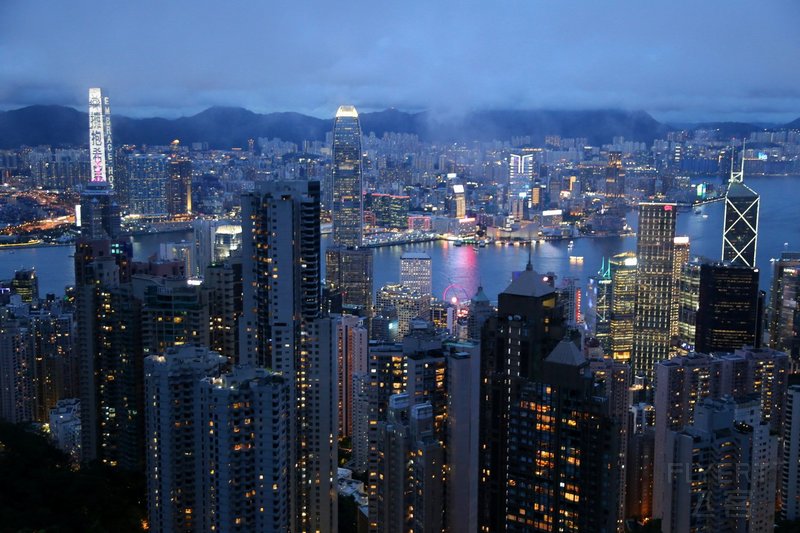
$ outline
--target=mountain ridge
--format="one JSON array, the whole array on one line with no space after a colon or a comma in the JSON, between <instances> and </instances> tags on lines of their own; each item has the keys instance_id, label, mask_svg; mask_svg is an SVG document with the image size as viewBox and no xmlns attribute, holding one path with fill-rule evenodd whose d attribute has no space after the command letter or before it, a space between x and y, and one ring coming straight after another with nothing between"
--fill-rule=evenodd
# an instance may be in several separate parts
<instances>
[{"instance_id":1,"label":"mountain ridge","mask_svg":"<svg viewBox=\"0 0 800 533\"><path fill-rule=\"evenodd\" d=\"M427 142L506 140L514 136L531 136L532 144L542 143L546 135L558 135L569 138L584 137L593 145L611 142L612 137L622 136L629 140L651 142L675 128L656 120L645 111L601 110L493 110L477 111L456 115L438 115L428 111L406 112L391 108L382 111L361 113L362 132L382 136L385 132L414 133ZM170 119L157 117L135 118L119 115L112 115L115 144L165 145L177 138L185 143L206 142L213 148L244 147L249 138L265 137L300 143L304 140L323 140L333 126L333 119L322 119L290 111L261 114L239 107L214 106L193 115ZM0 148L14 148L24 145L81 146L88 142L87 113L70 107L55 105L34 105L0 113ZM745 134L762 128L748 123L712 123L730 136ZM800 127L800 118L785 126Z\"/></svg>"}]
</instances>

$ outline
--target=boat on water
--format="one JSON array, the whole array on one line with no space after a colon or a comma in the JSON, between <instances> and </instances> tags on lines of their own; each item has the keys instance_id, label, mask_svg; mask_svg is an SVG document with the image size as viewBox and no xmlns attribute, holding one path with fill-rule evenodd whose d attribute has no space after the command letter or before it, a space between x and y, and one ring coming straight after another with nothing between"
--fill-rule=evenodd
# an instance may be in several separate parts
<instances>
[{"instance_id":1,"label":"boat on water","mask_svg":"<svg viewBox=\"0 0 800 533\"><path fill-rule=\"evenodd\" d=\"M485 240L481 240L478 245L481 248L485 248L487 244Z\"/></svg>"},{"instance_id":2,"label":"boat on water","mask_svg":"<svg viewBox=\"0 0 800 533\"><path fill-rule=\"evenodd\" d=\"M569 256L570 264L582 264L584 260L584 256Z\"/></svg>"},{"instance_id":3,"label":"boat on water","mask_svg":"<svg viewBox=\"0 0 800 533\"><path fill-rule=\"evenodd\" d=\"M694 213L697 215L698 215L702 214L702 210L700 209L695 209Z\"/></svg>"},{"instance_id":4,"label":"boat on water","mask_svg":"<svg viewBox=\"0 0 800 533\"><path fill-rule=\"evenodd\" d=\"M456 240L455 242L454 240L454 245L459 247L463 245L463 241L461 240Z\"/></svg>"},{"instance_id":5,"label":"boat on water","mask_svg":"<svg viewBox=\"0 0 800 533\"><path fill-rule=\"evenodd\" d=\"M572 240L570 240L568 244L568 248L571 249L574 247L574 241Z\"/></svg>"}]
</instances>

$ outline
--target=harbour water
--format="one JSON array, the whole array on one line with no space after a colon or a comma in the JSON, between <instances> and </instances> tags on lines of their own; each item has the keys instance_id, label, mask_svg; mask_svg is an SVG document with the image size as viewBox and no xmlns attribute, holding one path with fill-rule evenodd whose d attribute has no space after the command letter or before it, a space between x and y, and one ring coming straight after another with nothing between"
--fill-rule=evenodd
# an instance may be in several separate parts
<instances>
[{"instance_id":1,"label":"harbour water","mask_svg":"<svg viewBox=\"0 0 800 533\"><path fill-rule=\"evenodd\" d=\"M434 294L441 298L447 291L447 297L469 298L481 284L491 300L508 285L512 271L524 269L530 249L533 268L541 273L554 272L560 279L569 276L578 278L584 286L586 278L597 273L602 260L622 251L635 250L636 237L576 238L571 248L568 241L546 242L533 247L492 245L476 249L467 245L457 247L453 243L441 241L410 245L375 248L374 273L375 289L399 278L399 258L405 250L424 251L432 256ZM771 277L770 259L778 256L785 249L800 250L800 176L747 178L747 184L761 195L761 211L757 261L761 272L761 288L767 290ZM4 249L0 250L0 278L12 277L14 269L35 267L40 280L40 293L62 294L64 287L74 283L73 246ZM699 215L693 210L679 213L677 234L690 236L692 255L720 258L724 203L719 202L701 207ZM144 259L157 252L161 242L173 242L191 239L191 233L178 232L137 237L134 241L134 254L137 259ZM636 214L631 212L628 223L636 229ZM322 244L324 248L330 240L326 235Z\"/></svg>"}]
</instances>

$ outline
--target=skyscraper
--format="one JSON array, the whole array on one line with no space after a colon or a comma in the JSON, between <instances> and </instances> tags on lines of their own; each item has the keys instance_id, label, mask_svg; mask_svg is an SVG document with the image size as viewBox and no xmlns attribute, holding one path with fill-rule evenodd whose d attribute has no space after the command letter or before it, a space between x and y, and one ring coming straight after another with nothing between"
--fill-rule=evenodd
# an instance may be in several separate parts
<instances>
[{"instance_id":1,"label":"skyscraper","mask_svg":"<svg viewBox=\"0 0 800 533\"><path fill-rule=\"evenodd\" d=\"M148 516L151 529L155 531L197 531L201 513L198 499L204 496L198 493L196 454L199 437L207 431L206 427L198 428L196 414L200 407L197 403L197 391L201 378L216 377L227 360L222 356L199 345L188 344L177 347L171 347L162 354L151 355L145 359L144 372L147 461L147 484Z\"/></svg>"},{"instance_id":2,"label":"skyscraper","mask_svg":"<svg viewBox=\"0 0 800 533\"><path fill-rule=\"evenodd\" d=\"M336 245L357 247L361 246L363 237L363 220L361 132L358 113L354 106L342 105L337 111L334 124L332 153L333 157L333 203L332 210L333 240Z\"/></svg>"},{"instance_id":3,"label":"skyscraper","mask_svg":"<svg viewBox=\"0 0 800 533\"><path fill-rule=\"evenodd\" d=\"M509 454L511 424L523 424L522 420L511 419L515 416L523 417L530 428L528 412L518 408L523 401L521 390L527 384L537 381L541 383L543 361L564 336L564 309L556 290L544 280L548 277L534 272L529 262L527 269L519 274L500 295L497 316L487 319L481 340L481 398L480 421L479 523L480 531L505 531L507 491L513 489L509 483L509 469L518 458Z\"/></svg>"},{"instance_id":4,"label":"skyscraper","mask_svg":"<svg viewBox=\"0 0 800 533\"><path fill-rule=\"evenodd\" d=\"M782 252L780 258L773 262L773 273L771 290L768 328L769 334L769 344L771 348L782 350L790 354L795 361L800 355L800 339L798 335L800 320L800 314L798 310L797 301L800 294L800 252Z\"/></svg>"},{"instance_id":5,"label":"skyscraper","mask_svg":"<svg viewBox=\"0 0 800 533\"><path fill-rule=\"evenodd\" d=\"M109 98L100 88L90 88L89 93L89 135L90 157L90 178L83 188L81 196L80 223L82 236L92 238L116 238L119 232L120 212L113 194L114 174L114 156Z\"/></svg>"},{"instance_id":6,"label":"skyscraper","mask_svg":"<svg viewBox=\"0 0 800 533\"><path fill-rule=\"evenodd\" d=\"M360 316L365 318L367 327L369 327L373 311L373 253L371 248L361 248L333 246L327 248L325 253L326 267L326 286L329 291L340 294L344 312Z\"/></svg>"},{"instance_id":7,"label":"skyscraper","mask_svg":"<svg viewBox=\"0 0 800 533\"><path fill-rule=\"evenodd\" d=\"M725 199L725 211L723 231L722 260L754 268L756 264L756 257L760 200L759 195L744 183L744 150L742 150L741 171L734 172L732 162L730 178L727 187Z\"/></svg>"},{"instance_id":8,"label":"skyscraper","mask_svg":"<svg viewBox=\"0 0 800 533\"><path fill-rule=\"evenodd\" d=\"M168 166L168 178L166 190L167 207L167 211L170 216L189 214L192 212L192 162L188 157L175 153L170 156Z\"/></svg>"},{"instance_id":9,"label":"skyscraper","mask_svg":"<svg viewBox=\"0 0 800 533\"><path fill-rule=\"evenodd\" d=\"M240 359L293 376L300 348L300 322L315 319L320 314L320 191L318 182L285 181L281 182L259 182L255 191L243 195L242 202L243 267L244 313L241 323Z\"/></svg>"},{"instance_id":10,"label":"skyscraper","mask_svg":"<svg viewBox=\"0 0 800 533\"><path fill-rule=\"evenodd\" d=\"M608 155L608 163L606 168L605 189L606 196L615 197L623 197L625 190L625 172L622 159L622 153L618 151L611 151Z\"/></svg>"},{"instance_id":11,"label":"skyscraper","mask_svg":"<svg viewBox=\"0 0 800 533\"><path fill-rule=\"evenodd\" d=\"M675 342L679 334L680 291L680 285L681 273L684 265L689 262L690 256L690 241L688 236L679 236L674 238L673 282L673 294L671 304L670 329L671 341L674 350Z\"/></svg>"},{"instance_id":12,"label":"skyscraper","mask_svg":"<svg viewBox=\"0 0 800 533\"><path fill-rule=\"evenodd\" d=\"M135 214L144 215L162 216L168 214L168 203L169 159L165 154L133 154L128 161L128 177L130 185L130 211Z\"/></svg>"},{"instance_id":13,"label":"skyscraper","mask_svg":"<svg viewBox=\"0 0 800 533\"><path fill-rule=\"evenodd\" d=\"M415 290L426 298L432 296L432 277L431 258L429 254L422 252L406 252L402 254L400 261L400 283L405 286Z\"/></svg>"},{"instance_id":14,"label":"skyscraper","mask_svg":"<svg viewBox=\"0 0 800 533\"><path fill-rule=\"evenodd\" d=\"M675 204L667 203L644 203L639 204L639 224L637 238L637 265L636 298L634 317L632 366L635 373L651 378L655 362L669 357L671 335L671 326L674 274L674 244L677 209Z\"/></svg>"},{"instance_id":15,"label":"skyscraper","mask_svg":"<svg viewBox=\"0 0 800 533\"><path fill-rule=\"evenodd\" d=\"M696 333L695 350L702 353L736 350L744 346L757 346L761 337L760 329L762 324L759 307L759 270L747 266L717 263L711 264L706 263L700 266L700 275L698 307L696 318Z\"/></svg>"},{"instance_id":16,"label":"skyscraper","mask_svg":"<svg viewBox=\"0 0 800 533\"><path fill-rule=\"evenodd\" d=\"M634 315L636 298L636 291L637 259L635 254L630 251L613 256L610 261L610 274L612 282L612 300L610 308L610 324L611 352L614 359L625 362L630 361L633 348Z\"/></svg>"}]
</instances>

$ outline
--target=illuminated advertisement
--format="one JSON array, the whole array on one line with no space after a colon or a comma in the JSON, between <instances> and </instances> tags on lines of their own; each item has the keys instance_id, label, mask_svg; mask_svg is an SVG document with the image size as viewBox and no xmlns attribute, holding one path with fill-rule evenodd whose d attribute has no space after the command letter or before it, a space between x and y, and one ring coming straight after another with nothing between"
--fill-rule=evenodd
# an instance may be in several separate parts
<instances>
[{"instance_id":1,"label":"illuminated advertisement","mask_svg":"<svg viewBox=\"0 0 800 533\"><path fill-rule=\"evenodd\" d=\"M89 93L89 143L91 170L90 182L96 184L109 183L113 182L113 167L110 155L113 153L111 130L109 97L103 96L101 88L90 88Z\"/></svg>"}]
</instances>

